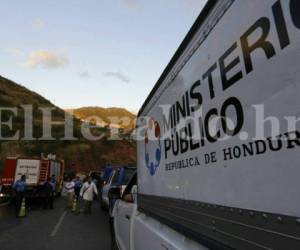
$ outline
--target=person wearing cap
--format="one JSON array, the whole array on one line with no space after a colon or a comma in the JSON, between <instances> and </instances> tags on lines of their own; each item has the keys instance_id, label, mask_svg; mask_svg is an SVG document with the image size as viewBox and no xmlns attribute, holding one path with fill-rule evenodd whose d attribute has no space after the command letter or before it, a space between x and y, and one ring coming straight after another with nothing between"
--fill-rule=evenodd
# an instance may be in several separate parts
<instances>
[{"instance_id":1,"label":"person wearing cap","mask_svg":"<svg viewBox=\"0 0 300 250\"><path fill-rule=\"evenodd\" d=\"M51 182L50 182L52 186L52 189L55 197L57 183L56 178L56 176L54 175L52 175L51 180Z\"/></svg>"}]
</instances>

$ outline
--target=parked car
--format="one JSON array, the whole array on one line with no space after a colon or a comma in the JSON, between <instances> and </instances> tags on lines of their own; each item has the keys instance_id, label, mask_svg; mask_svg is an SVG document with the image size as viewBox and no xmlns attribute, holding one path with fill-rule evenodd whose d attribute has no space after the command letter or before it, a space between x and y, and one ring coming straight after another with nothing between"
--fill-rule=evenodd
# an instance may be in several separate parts
<instances>
[{"instance_id":1,"label":"parked car","mask_svg":"<svg viewBox=\"0 0 300 250\"><path fill-rule=\"evenodd\" d=\"M104 210L108 210L110 215L111 215L112 210L115 200L109 199L108 194L109 189L113 187L117 187L120 188L120 195L123 192L127 184L136 170L136 167L115 167L111 172L109 177L106 183L103 185L101 195L101 208Z\"/></svg>"},{"instance_id":2,"label":"parked car","mask_svg":"<svg viewBox=\"0 0 300 250\"><path fill-rule=\"evenodd\" d=\"M113 166L106 166L103 171L101 177L102 184L103 186L107 184L109 180L114 169Z\"/></svg>"}]
</instances>

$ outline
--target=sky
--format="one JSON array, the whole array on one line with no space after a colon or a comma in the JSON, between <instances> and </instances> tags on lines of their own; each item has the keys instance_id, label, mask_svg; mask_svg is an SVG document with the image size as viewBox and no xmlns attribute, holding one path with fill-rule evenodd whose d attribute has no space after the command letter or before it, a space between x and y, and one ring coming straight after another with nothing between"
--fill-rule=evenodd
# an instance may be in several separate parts
<instances>
[{"instance_id":1,"label":"sky","mask_svg":"<svg viewBox=\"0 0 300 250\"><path fill-rule=\"evenodd\" d=\"M122 107L134 112L138 111L142 104L204 6L206 0L59 0L43 1L39 0L2 0L0 11L1 20L0 25L1 36L0 43L0 75L10 79L40 94L61 108L74 108L86 106L117 107Z\"/></svg>"}]
</instances>

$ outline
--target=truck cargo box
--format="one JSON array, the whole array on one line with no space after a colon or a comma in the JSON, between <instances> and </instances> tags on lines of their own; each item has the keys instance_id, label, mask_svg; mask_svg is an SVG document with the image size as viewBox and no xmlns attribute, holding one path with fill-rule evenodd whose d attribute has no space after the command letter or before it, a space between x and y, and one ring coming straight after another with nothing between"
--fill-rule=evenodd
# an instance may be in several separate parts
<instances>
[{"instance_id":1,"label":"truck cargo box","mask_svg":"<svg viewBox=\"0 0 300 250\"><path fill-rule=\"evenodd\" d=\"M36 159L18 159L16 168L14 180L16 180L20 179L22 175L25 175L26 177L26 183L29 185L36 184L34 185L38 184L40 171L40 160Z\"/></svg>"},{"instance_id":2,"label":"truck cargo box","mask_svg":"<svg viewBox=\"0 0 300 250\"><path fill-rule=\"evenodd\" d=\"M221 0L209 1L201 14L165 70L139 112L138 127L138 202L139 210L153 216L162 222L198 241L204 243L237 249L300 249L300 184L299 180L300 172L299 158L300 140L300 94L300 72L299 68L300 48L300 4L298 0L272 0L264 1Z\"/></svg>"}]
</instances>

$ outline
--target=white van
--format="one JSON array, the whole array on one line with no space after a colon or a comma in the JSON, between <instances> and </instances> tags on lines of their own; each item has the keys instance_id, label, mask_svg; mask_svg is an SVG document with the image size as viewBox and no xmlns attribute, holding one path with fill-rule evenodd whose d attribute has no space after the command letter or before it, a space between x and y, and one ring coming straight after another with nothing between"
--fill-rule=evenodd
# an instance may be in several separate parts
<instances>
[{"instance_id":1,"label":"white van","mask_svg":"<svg viewBox=\"0 0 300 250\"><path fill-rule=\"evenodd\" d=\"M116 203L113 211L114 247L122 250L211 249L292 249L300 249L300 165L299 161L300 133L300 0L212 0L208 2L161 76L140 110L137 129L137 146L138 165L137 178L133 179L123 194ZM118 197L118 192L113 189L108 193L112 197Z\"/></svg>"}]
</instances>

